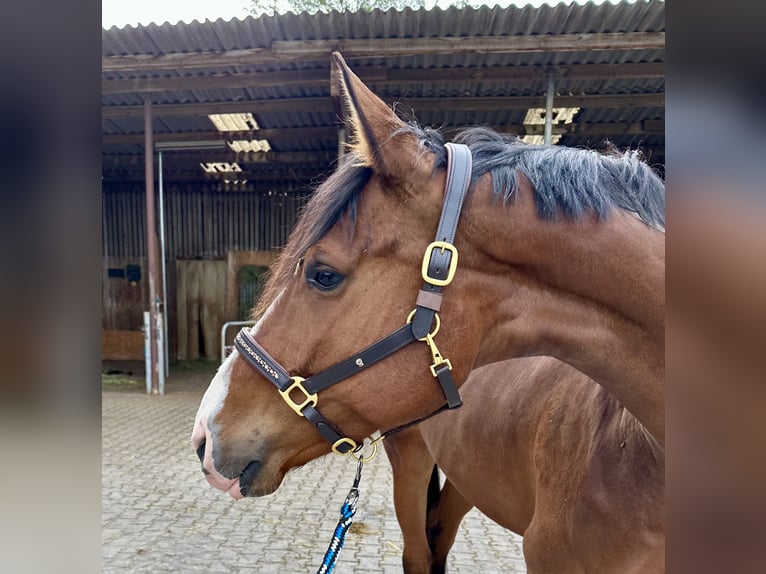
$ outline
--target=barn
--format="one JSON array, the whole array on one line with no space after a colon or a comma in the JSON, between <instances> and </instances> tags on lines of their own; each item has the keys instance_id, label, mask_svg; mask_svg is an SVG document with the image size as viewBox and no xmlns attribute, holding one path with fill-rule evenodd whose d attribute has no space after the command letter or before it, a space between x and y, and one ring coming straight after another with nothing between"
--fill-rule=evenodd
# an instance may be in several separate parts
<instances>
[{"instance_id":1,"label":"barn","mask_svg":"<svg viewBox=\"0 0 766 574\"><path fill-rule=\"evenodd\" d=\"M531 142L596 148L640 149L660 173L665 163L665 2L650 0L615 3L374 11L288 14L253 18L115 28L102 30L102 359L144 360L145 356L144 315L149 312L151 391L162 392L162 376L176 360L219 358L221 327L228 321L245 320L261 285L262 275L284 242L314 186L330 173L344 148L343 111L330 69L330 52L339 49L357 74L404 117L450 132L467 126L488 125Z\"/></svg>"}]
</instances>

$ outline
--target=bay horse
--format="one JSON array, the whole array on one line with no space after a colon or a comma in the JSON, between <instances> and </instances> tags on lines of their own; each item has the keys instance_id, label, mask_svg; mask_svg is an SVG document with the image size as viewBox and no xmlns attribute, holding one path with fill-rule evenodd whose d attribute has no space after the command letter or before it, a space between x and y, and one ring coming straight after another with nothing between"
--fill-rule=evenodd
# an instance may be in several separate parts
<instances>
[{"instance_id":1,"label":"bay horse","mask_svg":"<svg viewBox=\"0 0 766 574\"><path fill-rule=\"evenodd\" d=\"M523 550L529 573L657 573L665 570L664 453L652 436L612 395L586 376L566 364L547 356L499 362L474 370L461 388L464 405L386 439L384 443L393 470L395 511L403 534L403 565L405 574L434 574L446 572L446 559L463 516L474 506L503 527L523 536ZM445 472L447 478L440 492L434 462Z\"/></svg>"},{"instance_id":2,"label":"bay horse","mask_svg":"<svg viewBox=\"0 0 766 574\"><path fill-rule=\"evenodd\" d=\"M458 406L457 390L475 367L512 358L547 354L564 361L599 383L636 417L661 447L664 443L664 203L664 184L636 154L612 155L557 146L530 146L486 128L467 129L450 145L439 132L404 122L354 75L338 53L333 54L356 142L350 155L315 192L274 267L256 312L257 324L238 333L235 352L222 364L201 401L191 437L208 483L236 498L267 495L277 489L287 471L329 452L358 453L364 436L416 422L444 405Z\"/></svg>"}]
</instances>

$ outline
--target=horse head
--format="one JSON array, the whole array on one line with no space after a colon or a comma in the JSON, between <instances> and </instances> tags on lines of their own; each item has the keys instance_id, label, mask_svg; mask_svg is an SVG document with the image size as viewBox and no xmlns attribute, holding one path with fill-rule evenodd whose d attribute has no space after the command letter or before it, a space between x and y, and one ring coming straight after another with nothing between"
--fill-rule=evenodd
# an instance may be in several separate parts
<instances>
[{"instance_id":1,"label":"horse head","mask_svg":"<svg viewBox=\"0 0 766 574\"><path fill-rule=\"evenodd\" d=\"M455 144L445 144L441 134L404 122L354 75L339 55L334 54L353 136L351 152L311 198L275 266L256 311L257 325L237 337L237 351L222 365L200 404L192 439L210 483L238 497L268 494L277 488L287 471L331 450L341 453L355 452L364 437L426 417L445 403L459 405L457 390L473 367L519 356L552 355L574 366L612 392L659 441L664 439L664 184L633 151L620 155L556 146L532 146L482 127L462 131Z\"/></svg>"},{"instance_id":2,"label":"horse head","mask_svg":"<svg viewBox=\"0 0 766 574\"><path fill-rule=\"evenodd\" d=\"M209 482L236 497L266 495L275 490L288 470L330 451L347 452L376 430L392 428L435 411L446 400L430 368L435 355L423 336L370 367L361 358L353 359L360 370L318 393L310 406L321 415L323 426L314 425L300 412L311 394L299 382L336 364L406 325L423 282L421 263L437 229L447 175L438 154L358 79L336 53L354 140L348 158L314 193L272 272L255 315L259 318L253 328L238 338L242 345L221 366L199 406L192 439ZM439 353L450 360L451 374L458 385L469 375L479 343L478 308L459 275L445 290L444 302L425 331ZM292 389L280 394L267 369L283 370ZM346 440L334 445L317 428ZM271 366L261 373L254 367L265 360ZM461 261L472 256L461 252Z\"/></svg>"}]
</instances>

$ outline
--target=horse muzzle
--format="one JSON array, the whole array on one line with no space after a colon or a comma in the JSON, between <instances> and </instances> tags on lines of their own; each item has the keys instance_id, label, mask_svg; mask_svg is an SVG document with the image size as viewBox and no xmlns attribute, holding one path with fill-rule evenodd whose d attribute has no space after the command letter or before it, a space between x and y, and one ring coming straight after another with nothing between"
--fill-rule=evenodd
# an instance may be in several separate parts
<instances>
[{"instance_id":1,"label":"horse muzzle","mask_svg":"<svg viewBox=\"0 0 766 574\"><path fill-rule=\"evenodd\" d=\"M204 418L196 426L192 436L192 445L201 463L202 471L209 484L215 488L228 493L233 499L240 499L249 496L257 496L270 493L261 488L254 488L254 483L259 476L263 466L260 460L250 460L246 462L240 462L248 458L221 464L222 457L215 446L214 438ZM220 464L215 464L217 459Z\"/></svg>"}]
</instances>

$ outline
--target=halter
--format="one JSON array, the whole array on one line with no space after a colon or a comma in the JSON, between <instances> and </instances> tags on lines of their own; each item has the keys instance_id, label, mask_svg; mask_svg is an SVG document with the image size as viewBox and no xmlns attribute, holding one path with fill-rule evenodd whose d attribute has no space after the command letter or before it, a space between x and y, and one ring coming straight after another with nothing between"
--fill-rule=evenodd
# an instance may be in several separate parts
<instances>
[{"instance_id":1,"label":"halter","mask_svg":"<svg viewBox=\"0 0 766 574\"><path fill-rule=\"evenodd\" d=\"M462 402L451 374L452 365L439 351L434 339L440 328L439 312L442 298L441 289L450 284L457 268L458 253L453 243L462 206L470 181L472 162L470 150L466 145L449 143L445 145L447 152L447 178L443 207L435 239L426 249L421 268L424 283L416 298L416 306L403 326L359 352L320 372L307 378L292 376L243 328L235 338L234 345L239 352L258 372L275 385L284 400L296 414L306 418L332 446L332 450L339 454L357 453L364 447L334 428L317 409L319 392L371 366L415 341L425 342L431 351L433 362L430 368L432 374L439 382L447 403L429 415L388 431L370 442L375 449L369 458L374 456L378 441L443 411L460 407Z\"/></svg>"}]
</instances>

